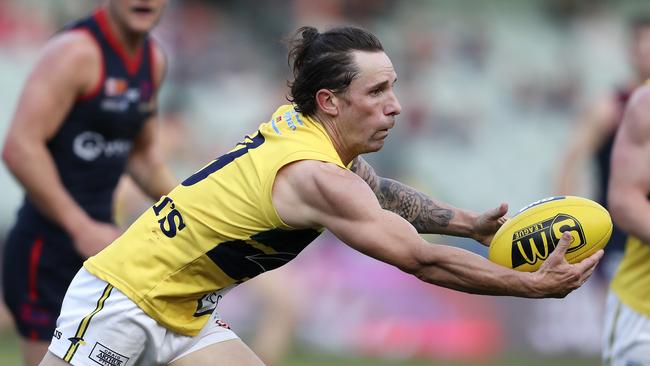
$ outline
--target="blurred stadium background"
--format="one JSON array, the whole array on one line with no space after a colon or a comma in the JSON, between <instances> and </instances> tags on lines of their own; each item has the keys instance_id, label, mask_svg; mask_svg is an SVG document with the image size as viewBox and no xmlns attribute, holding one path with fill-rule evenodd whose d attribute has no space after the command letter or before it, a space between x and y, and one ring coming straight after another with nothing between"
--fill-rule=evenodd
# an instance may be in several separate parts
<instances>
[{"instance_id":1,"label":"blurred stadium background","mask_svg":"<svg viewBox=\"0 0 650 366\"><path fill-rule=\"evenodd\" d=\"M170 67L161 98L161 119L168 159L179 179L199 168L204 162L230 149L234 142L265 120L284 99L289 72L284 45L280 41L301 25L329 26L355 23L377 33L394 63L400 80L397 87L404 110L383 151L368 158L381 175L395 177L451 204L480 211L508 201L512 212L534 200L552 194L557 164L577 115L587 101L614 88L629 76L625 21L647 9L647 1L615 0L430 0L399 1L395 0L226 0L222 1L170 0L164 19L154 33L167 52ZM601 315L606 284L594 281L562 300L531 300L470 296L426 285L387 266L352 251L327 234L283 270L291 282L274 290L294 300L291 312L296 321L294 344L282 365L412 365L590 365L599 364ZM76 0L0 0L0 137L4 137L21 88L42 44L63 24L92 10L100 1ZM232 291L223 302L222 315L245 340L251 339L263 304L253 287L243 286ZM23 193L4 167L0 168L0 243L5 237ZM125 225L150 204L125 184L117 209L119 222ZM2 316L0 335L0 364L19 365L18 344L8 319ZM457 238L431 236L429 240L460 246L485 254L477 244ZM588 165L578 193L589 197L594 189Z\"/></svg>"}]
</instances>

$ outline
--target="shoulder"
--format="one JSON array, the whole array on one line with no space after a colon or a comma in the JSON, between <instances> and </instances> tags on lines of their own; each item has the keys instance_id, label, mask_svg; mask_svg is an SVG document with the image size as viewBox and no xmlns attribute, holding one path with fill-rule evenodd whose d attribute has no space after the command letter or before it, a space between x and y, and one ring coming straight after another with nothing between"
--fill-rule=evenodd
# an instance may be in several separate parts
<instances>
[{"instance_id":1,"label":"shoulder","mask_svg":"<svg viewBox=\"0 0 650 366\"><path fill-rule=\"evenodd\" d=\"M300 160L284 166L281 170L293 178L299 180L307 179L316 183L323 183L328 181L329 179L342 180L347 183L351 183L359 179L357 175L346 169L342 168L334 163L317 160Z\"/></svg>"},{"instance_id":2,"label":"shoulder","mask_svg":"<svg viewBox=\"0 0 650 366\"><path fill-rule=\"evenodd\" d=\"M332 203L349 196L351 192L356 192L359 190L369 190L367 184L355 174L333 163L315 160L300 160L283 167L278 174L278 176L284 178L288 184L294 188L307 202L315 203L322 200Z\"/></svg>"},{"instance_id":3,"label":"shoulder","mask_svg":"<svg viewBox=\"0 0 650 366\"><path fill-rule=\"evenodd\" d=\"M91 34L84 30L73 30L60 33L51 38L44 46L30 76L30 80L42 86L47 85L55 86L59 92L64 88L75 93L81 94L92 88L100 77L101 71L101 50Z\"/></svg>"},{"instance_id":4,"label":"shoulder","mask_svg":"<svg viewBox=\"0 0 650 366\"><path fill-rule=\"evenodd\" d=\"M47 42L43 50L42 56L60 59L68 62L72 62L71 68L79 66L89 62L100 62L101 52L98 44L93 36L87 31L83 29L74 30L66 31L56 35Z\"/></svg>"},{"instance_id":5,"label":"shoulder","mask_svg":"<svg viewBox=\"0 0 650 366\"><path fill-rule=\"evenodd\" d=\"M650 141L650 85L643 85L634 91L627 105L623 121L623 128L627 131L627 135L638 141Z\"/></svg>"},{"instance_id":6,"label":"shoulder","mask_svg":"<svg viewBox=\"0 0 650 366\"><path fill-rule=\"evenodd\" d=\"M328 227L329 220L334 217L345 218L362 216L372 205L376 199L364 181L351 172L335 164L314 160L300 160L284 166L277 174L273 188L273 204L282 221L293 227L304 227L323 226Z\"/></svg>"}]
</instances>

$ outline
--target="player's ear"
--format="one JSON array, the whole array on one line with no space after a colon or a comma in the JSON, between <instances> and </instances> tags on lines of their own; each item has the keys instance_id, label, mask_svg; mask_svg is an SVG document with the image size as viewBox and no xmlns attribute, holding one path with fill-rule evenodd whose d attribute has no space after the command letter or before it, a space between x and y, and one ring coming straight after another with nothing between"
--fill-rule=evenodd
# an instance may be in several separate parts
<instances>
[{"instance_id":1,"label":"player's ear","mask_svg":"<svg viewBox=\"0 0 650 366\"><path fill-rule=\"evenodd\" d=\"M322 110L326 114L333 117L338 115L338 101L336 96L331 90L325 89L321 89L316 92L316 101L318 108Z\"/></svg>"}]
</instances>

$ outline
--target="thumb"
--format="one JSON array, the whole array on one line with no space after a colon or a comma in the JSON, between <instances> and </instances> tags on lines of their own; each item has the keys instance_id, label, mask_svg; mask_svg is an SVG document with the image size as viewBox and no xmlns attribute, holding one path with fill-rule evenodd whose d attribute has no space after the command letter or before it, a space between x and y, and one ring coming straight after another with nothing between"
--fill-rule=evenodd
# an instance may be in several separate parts
<instances>
[{"instance_id":1,"label":"thumb","mask_svg":"<svg viewBox=\"0 0 650 366\"><path fill-rule=\"evenodd\" d=\"M502 217L507 213L508 209L508 205L505 203L501 203L499 206L493 209L489 210L486 214L486 215L489 219L496 220Z\"/></svg>"},{"instance_id":2,"label":"thumb","mask_svg":"<svg viewBox=\"0 0 650 366\"><path fill-rule=\"evenodd\" d=\"M552 256L563 258L567 251L571 243L572 239L572 238L571 234L567 231L562 234L560 241L554 250L552 254Z\"/></svg>"}]
</instances>

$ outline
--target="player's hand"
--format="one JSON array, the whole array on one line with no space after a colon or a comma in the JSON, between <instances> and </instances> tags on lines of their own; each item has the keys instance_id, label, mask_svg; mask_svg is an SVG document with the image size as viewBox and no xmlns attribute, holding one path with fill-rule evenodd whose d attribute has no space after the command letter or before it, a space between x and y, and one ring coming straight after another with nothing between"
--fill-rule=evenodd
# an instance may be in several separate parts
<instances>
[{"instance_id":1,"label":"player's hand","mask_svg":"<svg viewBox=\"0 0 650 366\"><path fill-rule=\"evenodd\" d=\"M572 237L567 231L562 236L554 251L547 258L538 271L534 272L535 282L539 290L540 297L550 297L563 298L571 292L584 284L592 274L596 266L602 257L604 253L602 249L580 262L575 264L568 263L564 257L566 252L570 245Z\"/></svg>"},{"instance_id":2,"label":"player's hand","mask_svg":"<svg viewBox=\"0 0 650 366\"><path fill-rule=\"evenodd\" d=\"M89 220L72 235L75 246L77 250L83 258L87 258L98 253L107 246L120 235L120 230L114 225L93 220Z\"/></svg>"},{"instance_id":3,"label":"player's hand","mask_svg":"<svg viewBox=\"0 0 650 366\"><path fill-rule=\"evenodd\" d=\"M507 217L505 216L508 210L508 204L503 203L495 208L487 211L477 217L474 224L472 238L486 246L489 246L492 239L497 230L507 221Z\"/></svg>"}]
</instances>

